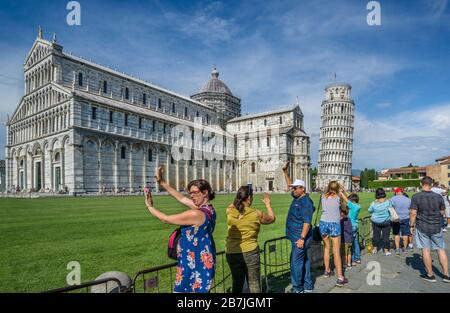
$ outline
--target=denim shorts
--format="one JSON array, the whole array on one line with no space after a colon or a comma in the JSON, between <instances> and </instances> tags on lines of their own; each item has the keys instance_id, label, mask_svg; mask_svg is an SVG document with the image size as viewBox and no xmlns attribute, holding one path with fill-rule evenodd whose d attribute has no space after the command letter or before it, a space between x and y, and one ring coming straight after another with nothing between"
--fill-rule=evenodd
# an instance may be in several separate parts
<instances>
[{"instance_id":1,"label":"denim shorts","mask_svg":"<svg viewBox=\"0 0 450 313\"><path fill-rule=\"evenodd\" d=\"M341 226L339 222L335 223L336 222L330 222L320 221L319 226L320 232L322 236L327 236L334 237L341 236Z\"/></svg>"},{"instance_id":2,"label":"denim shorts","mask_svg":"<svg viewBox=\"0 0 450 313\"><path fill-rule=\"evenodd\" d=\"M427 249L436 250L445 249L445 244L442 230L438 233L432 235L428 235L421 232L417 229L415 231L415 240L417 248L422 249Z\"/></svg>"},{"instance_id":3,"label":"denim shorts","mask_svg":"<svg viewBox=\"0 0 450 313\"><path fill-rule=\"evenodd\" d=\"M404 219L399 221L400 222L393 222L392 225L393 234L394 236L398 235L403 236L409 236L410 234L410 223L409 225L410 220L409 217L408 219Z\"/></svg>"}]
</instances>

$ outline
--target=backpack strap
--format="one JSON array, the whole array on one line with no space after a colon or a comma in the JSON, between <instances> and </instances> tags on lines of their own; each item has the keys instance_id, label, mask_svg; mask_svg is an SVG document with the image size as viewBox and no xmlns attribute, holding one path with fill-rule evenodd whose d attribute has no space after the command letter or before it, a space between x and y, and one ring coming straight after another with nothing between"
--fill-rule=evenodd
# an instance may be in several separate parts
<instances>
[{"instance_id":1,"label":"backpack strap","mask_svg":"<svg viewBox=\"0 0 450 313\"><path fill-rule=\"evenodd\" d=\"M211 220L212 218L212 206L210 205L206 206L203 206L199 207L199 210L203 212L206 216L208 220Z\"/></svg>"}]
</instances>

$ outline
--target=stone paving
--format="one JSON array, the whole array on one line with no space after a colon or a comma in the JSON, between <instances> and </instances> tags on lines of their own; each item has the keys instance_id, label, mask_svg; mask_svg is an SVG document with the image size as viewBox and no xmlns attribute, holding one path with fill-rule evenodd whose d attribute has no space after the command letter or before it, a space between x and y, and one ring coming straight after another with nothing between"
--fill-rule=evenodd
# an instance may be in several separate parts
<instances>
[{"instance_id":1,"label":"stone paving","mask_svg":"<svg viewBox=\"0 0 450 313\"><path fill-rule=\"evenodd\" d=\"M339 287L335 286L337 277L334 275L328 278L321 276L316 276L314 293L370 293L374 292L379 293L450 293L450 283L444 283L442 280L443 273L436 252L432 252L433 264L433 268L437 281L433 283L422 280L418 275L425 273L420 249L414 249L405 254L401 254L397 256L393 253L389 256L379 253L375 255L369 254L362 255L362 263L354 267L345 273L350 282L343 287ZM367 268L368 263L372 261L378 261L381 267L381 277L379 285L368 285L367 280L368 275L374 268ZM444 233L447 255L450 259L450 228L448 232ZM287 293L291 288L290 284L286 289Z\"/></svg>"}]
</instances>

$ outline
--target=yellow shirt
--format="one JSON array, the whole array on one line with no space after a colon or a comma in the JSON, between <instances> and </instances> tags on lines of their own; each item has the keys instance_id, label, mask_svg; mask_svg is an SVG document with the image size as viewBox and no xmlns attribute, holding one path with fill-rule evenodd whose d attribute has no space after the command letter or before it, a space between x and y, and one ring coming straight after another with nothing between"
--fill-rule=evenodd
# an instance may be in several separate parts
<instances>
[{"instance_id":1,"label":"yellow shirt","mask_svg":"<svg viewBox=\"0 0 450 313\"><path fill-rule=\"evenodd\" d=\"M260 219L258 210L248 207L245 208L244 215L240 215L239 211L232 205L227 210L227 218L228 232L226 244L226 253L240 253L254 251L258 246L257 240L260 229Z\"/></svg>"}]
</instances>

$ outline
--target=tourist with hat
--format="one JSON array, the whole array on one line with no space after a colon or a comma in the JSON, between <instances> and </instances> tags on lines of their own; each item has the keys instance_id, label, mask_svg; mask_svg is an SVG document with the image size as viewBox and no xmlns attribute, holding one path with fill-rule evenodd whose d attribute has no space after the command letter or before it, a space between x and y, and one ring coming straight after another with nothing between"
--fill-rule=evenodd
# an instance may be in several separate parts
<instances>
[{"instance_id":1,"label":"tourist with hat","mask_svg":"<svg viewBox=\"0 0 450 313\"><path fill-rule=\"evenodd\" d=\"M291 241L292 246L291 261L291 273L292 291L295 293L308 293L313 291L313 283L312 279L310 258L308 254L308 250L311 244L312 238L312 230L311 223L314 210L314 205L306 191L306 185L303 180L297 179L293 182L288 172L289 164L289 160L282 169L287 186L291 189L291 195L293 199L287 215L286 226L286 238Z\"/></svg>"},{"instance_id":2,"label":"tourist with hat","mask_svg":"<svg viewBox=\"0 0 450 313\"><path fill-rule=\"evenodd\" d=\"M391 199L391 202L396 212L399 217L399 220L395 222L392 222L392 228L394 237L395 249L395 254L399 256L400 252L407 253L408 241L410 234L410 217L411 199L405 196L402 188L397 187L393 190L395 194ZM400 249L400 237L402 238L403 244L403 250Z\"/></svg>"}]
</instances>

